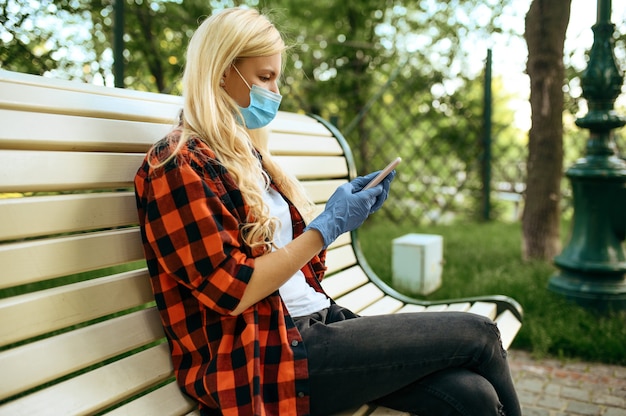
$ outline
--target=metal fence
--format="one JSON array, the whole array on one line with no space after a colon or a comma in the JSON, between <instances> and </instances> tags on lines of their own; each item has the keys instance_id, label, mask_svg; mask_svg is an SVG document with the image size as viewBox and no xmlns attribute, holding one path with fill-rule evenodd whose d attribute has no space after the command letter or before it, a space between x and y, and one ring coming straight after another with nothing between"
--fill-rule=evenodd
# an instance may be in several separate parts
<instances>
[{"instance_id":1,"label":"metal fence","mask_svg":"<svg viewBox=\"0 0 626 416\"><path fill-rule=\"evenodd\" d=\"M440 97L429 106L422 97L415 96L424 92L424 85L416 85L420 80L398 77L381 88L362 112L349 122L338 126L352 147L359 174L379 169L398 156L403 158L391 191L390 199L380 214L393 221L407 221L414 224L443 223L458 218L514 218L518 215L524 189L527 151L525 137L513 141L500 134L509 126L496 123L491 124L491 135L487 136L485 126L485 112L490 109L482 102L472 105L456 100L454 96ZM507 104L497 95L491 102L495 106ZM483 95L473 99L484 100Z\"/></svg>"}]
</instances>

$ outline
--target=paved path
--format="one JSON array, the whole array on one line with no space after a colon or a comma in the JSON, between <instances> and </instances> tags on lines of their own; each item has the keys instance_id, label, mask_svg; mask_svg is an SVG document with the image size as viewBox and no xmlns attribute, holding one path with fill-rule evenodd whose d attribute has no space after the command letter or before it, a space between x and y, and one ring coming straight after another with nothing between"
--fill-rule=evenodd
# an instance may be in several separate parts
<instances>
[{"instance_id":1,"label":"paved path","mask_svg":"<svg viewBox=\"0 0 626 416\"><path fill-rule=\"evenodd\" d=\"M626 416L626 367L573 361L572 362L553 359L534 360L528 352L517 350L509 350L509 362L516 387L522 406L523 416Z\"/></svg>"}]
</instances>

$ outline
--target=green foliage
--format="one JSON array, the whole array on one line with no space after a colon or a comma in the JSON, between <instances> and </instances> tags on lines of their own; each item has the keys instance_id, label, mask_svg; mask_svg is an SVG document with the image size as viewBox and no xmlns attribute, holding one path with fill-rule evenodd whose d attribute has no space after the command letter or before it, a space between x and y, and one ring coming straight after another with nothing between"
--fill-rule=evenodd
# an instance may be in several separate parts
<instances>
[{"instance_id":1,"label":"green foliage","mask_svg":"<svg viewBox=\"0 0 626 416\"><path fill-rule=\"evenodd\" d=\"M80 76L81 68L83 64L95 58L92 53L79 53L74 46L88 42L90 25L85 23L89 21L89 17L81 6L73 2L64 1L42 0L37 3L29 3L18 0L1 0L0 5L0 38L4 46L0 49L0 67L18 72L42 74L52 71L58 76L68 78Z\"/></svg>"},{"instance_id":2,"label":"green foliage","mask_svg":"<svg viewBox=\"0 0 626 416\"><path fill-rule=\"evenodd\" d=\"M535 261L526 263L520 259L521 232L519 223L456 223L446 226L415 227L410 223L393 223L373 217L360 231L359 237L368 263L383 280L392 285L391 256L392 240L408 233L417 233L442 235L444 243L443 287L424 299L444 299L497 294L508 295L520 302L524 309L524 324L512 347L526 349L538 356L551 356L589 360L626 365L626 311L601 314L578 306L547 290L548 279L557 271L550 263Z\"/></svg>"},{"instance_id":3,"label":"green foliage","mask_svg":"<svg viewBox=\"0 0 626 416\"><path fill-rule=\"evenodd\" d=\"M399 154L407 161L403 166L406 204L411 204L416 195L436 204L433 219L452 209L468 210L467 203L450 194L467 189L470 194L480 187L478 164L482 151L479 145L482 134L482 77L468 70L469 50L461 46L468 40L483 40L503 32L499 17L510 13L509 1L454 0L446 3L429 0L410 2L397 0L348 2L324 1L306 7L298 0L215 1L185 0L184 4L174 0L120 0L124 6L125 28L125 85L132 89L179 93L184 49L199 20L214 10L244 4L257 7L269 13L292 46L286 59L281 91L284 96L282 110L315 113L336 121L352 147L360 174L377 169ZM2 67L20 71L56 75L112 85L111 67L115 3L92 0L43 0L42 12L34 6L21 7L23 18L6 27L7 32L22 33L14 38L28 40L29 47L37 43L50 44L46 39L54 36L56 49L82 47L83 54L76 53L73 60L56 62L54 53L39 66L13 65L10 60L2 60ZM26 22L33 24L44 19L71 22L70 16L90 29L78 37L64 37L43 27L40 31L28 32ZM495 124L507 128L512 112L504 105L496 105ZM441 187L448 187L447 197L442 197ZM9 43L7 53L13 52L15 45Z\"/></svg>"},{"instance_id":4,"label":"green foliage","mask_svg":"<svg viewBox=\"0 0 626 416\"><path fill-rule=\"evenodd\" d=\"M77 80L113 86L112 75L115 10L116 1L82 0L41 0L37 2L26 2L18 0L6 0L0 3L0 20L3 24L0 35L5 45L0 52L0 66L9 70ZM125 86L132 89L172 93L180 92L179 81L184 60L184 51L189 39L202 17L211 14L211 9L203 0L186 0L183 8L182 1L170 0L122 0L124 15L124 40ZM217 7L223 7L218 1Z\"/></svg>"},{"instance_id":5,"label":"green foliage","mask_svg":"<svg viewBox=\"0 0 626 416\"><path fill-rule=\"evenodd\" d=\"M184 52L189 40L202 18L210 14L211 10L204 1L194 0L186 0L183 8L182 1L164 0L160 1L140 0L124 0L124 57L125 71L124 84L127 88L168 93L180 93L180 86L179 82L184 62ZM91 16L98 41L92 44L99 57L109 56L112 52L114 26L114 2L99 3L94 1L84 0L86 7L91 8ZM111 71L109 66L106 70Z\"/></svg>"}]
</instances>

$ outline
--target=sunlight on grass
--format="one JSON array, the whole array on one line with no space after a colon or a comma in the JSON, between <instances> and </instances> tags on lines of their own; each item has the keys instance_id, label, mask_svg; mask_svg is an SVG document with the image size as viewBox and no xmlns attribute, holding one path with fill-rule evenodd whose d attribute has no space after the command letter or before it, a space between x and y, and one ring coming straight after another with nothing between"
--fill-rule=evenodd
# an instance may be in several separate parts
<instances>
[{"instance_id":1,"label":"sunlight on grass","mask_svg":"<svg viewBox=\"0 0 626 416\"><path fill-rule=\"evenodd\" d=\"M429 300L500 294L509 296L520 302L524 309L524 323L512 347L529 350L537 356L551 356L563 358L574 358L626 365L626 311L601 314L582 308L547 290L548 279L556 272L555 266L548 262L524 262L521 258L521 225L517 223L460 223L451 225L416 227L372 219L360 229L359 237L366 259L375 272L387 283L392 284L391 257L392 240L407 233L437 234L444 237L444 258L442 287L432 294L424 298Z\"/></svg>"}]
</instances>

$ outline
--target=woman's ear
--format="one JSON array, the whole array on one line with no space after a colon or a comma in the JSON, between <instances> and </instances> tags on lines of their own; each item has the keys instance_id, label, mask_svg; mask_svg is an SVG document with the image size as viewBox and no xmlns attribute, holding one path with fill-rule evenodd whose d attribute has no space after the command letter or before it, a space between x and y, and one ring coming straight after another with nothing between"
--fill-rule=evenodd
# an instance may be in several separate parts
<instances>
[{"instance_id":1,"label":"woman's ear","mask_svg":"<svg viewBox=\"0 0 626 416\"><path fill-rule=\"evenodd\" d=\"M227 65L229 66L225 69L219 82L220 87L226 89L227 84L229 76L232 71L232 65Z\"/></svg>"},{"instance_id":2,"label":"woman's ear","mask_svg":"<svg viewBox=\"0 0 626 416\"><path fill-rule=\"evenodd\" d=\"M232 64L229 64L226 69L225 69L223 74L222 79L227 80L227 79L230 75L232 71Z\"/></svg>"}]
</instances>

